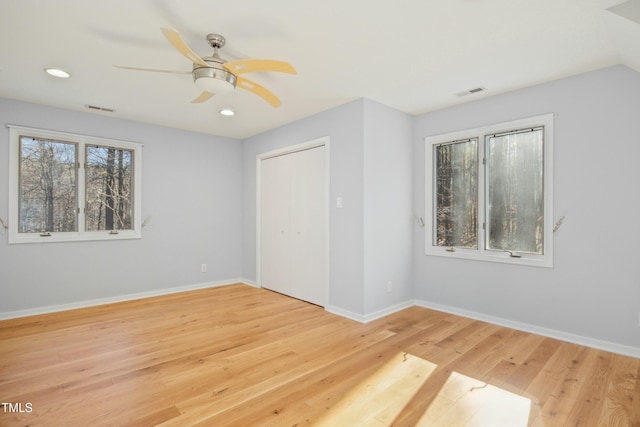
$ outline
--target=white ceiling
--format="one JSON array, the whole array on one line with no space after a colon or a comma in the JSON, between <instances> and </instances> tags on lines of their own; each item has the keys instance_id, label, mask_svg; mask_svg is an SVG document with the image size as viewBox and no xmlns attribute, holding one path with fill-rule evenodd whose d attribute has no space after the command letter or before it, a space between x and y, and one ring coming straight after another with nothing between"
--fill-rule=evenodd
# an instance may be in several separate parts
<instances>
[{"instance_id":1,"label":"white ceiling","mask_svg":"<svg viewBox=\"0 0 640 427\"><path fill-rule=\"evenodd\" d=\"M93 113L235 138L245 138L364 96L410 114L416 114L615 64L623 63L640 72L640 24L634 20L640 9L640 0L398 0L394 1L370 0L255 0L233 1L201 0L0 0L0 97L27 101L87 112L86 105L115 109L115 113L99 112ZM157 69L190 70L191 64L169 44L160 32L161 27L175 28L199 56L209 56L212 51L205 39L206 33L221 33L228 40L220 55L227 60L251 58L284 60L295 66L299 75L257 73L245 75L276 93L284 103L276 109L254 95L240 89L198 105L189 102L200 94L189 75L138 72L113 68L113 64ZM45 67L61 67L73 75L64 81L43 73ZM219 116L217 112L228 105L238 112L232 119ZM479 86L487 91L462 97L455 94Z\"/></svg>"}]
</instances>

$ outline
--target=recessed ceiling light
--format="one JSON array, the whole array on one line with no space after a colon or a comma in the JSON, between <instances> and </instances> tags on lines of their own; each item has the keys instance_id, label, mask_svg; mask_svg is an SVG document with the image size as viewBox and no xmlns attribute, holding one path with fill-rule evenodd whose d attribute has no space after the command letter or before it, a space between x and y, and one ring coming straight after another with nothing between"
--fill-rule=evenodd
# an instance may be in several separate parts
<instances>
[{"instance_id":1,"label":"recessed ceiling light","mask_svg":"<svg viewBox=\"0 0 640 427\"><path fill-rule=\"evenodd\" d=\"M221 110L220 109L219 113L224 116L234 116L235 114L235 113L232 109L228 108L225 108Z\"/></svg>"},{"instance_id":2,"label":"recessed ceiling light","mask_svg":"<svg viewBox=\"0 0 640 427\"><path fill-rule=\"evenodd\" d=\"M48 68L44 70L50 75L60 78L69 78L70 74L67 72L63 70L55 68Z\"/></svg>"}]
</instances>

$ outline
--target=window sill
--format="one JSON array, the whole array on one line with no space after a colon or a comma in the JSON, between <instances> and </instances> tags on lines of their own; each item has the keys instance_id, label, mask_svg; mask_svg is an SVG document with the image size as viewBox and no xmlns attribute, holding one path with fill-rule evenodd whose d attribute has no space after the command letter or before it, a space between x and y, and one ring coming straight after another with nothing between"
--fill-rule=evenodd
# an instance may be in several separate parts
<instances>
[{"instance_id":1,"label":"window sill","mask_svg":"<svg viewBox=\"0 0 640 427\"><path fill-rule=\"evenodd\" d=\"M446 258L461 259L489 262L517 265L531 266L536 267L553 268L553 256L549 254L544 256L528 254L515 254L520 256L513 256L508 252L480 251L460 249L456 248L454 252L450 252L445 248L438 247L436 248L427 248L425 255L430 256L437 256Z\"/></svg>"},{"instance_id":2,"label":"window sill","mask_svg":"<svg viewBox=\"0 0 640 427\"><path fill-rule=\"evenodd\" d=\"M127 240L138 239L142 239L142 232L131 230L119 230L117 234L112 234L106 231L87 233L52 233L46 237L36 233L30 233L26 235L10 235L8 244L21 244L44 243L78 242L89 241Z\"/></svg>"}]
</instances>

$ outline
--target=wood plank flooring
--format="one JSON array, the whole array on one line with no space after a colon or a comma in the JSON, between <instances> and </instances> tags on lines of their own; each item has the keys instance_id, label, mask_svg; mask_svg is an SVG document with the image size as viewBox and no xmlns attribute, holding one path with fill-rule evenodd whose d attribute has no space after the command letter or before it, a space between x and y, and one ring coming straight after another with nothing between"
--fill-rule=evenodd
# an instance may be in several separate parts
<instances>
[{"instance_id":1,"label":"wood plank flooring","mask_svg":"<svg viewBox=\"0 0 640 427\"><path fill-rule=\"evenodd\" d=\"M322 308L262 289L241 284L0 322L0 426L360 426L479 426L483 427L640 426L640 360L418 307L413 307L364 325L326 312Z\"/></svg>"}]
</instances>

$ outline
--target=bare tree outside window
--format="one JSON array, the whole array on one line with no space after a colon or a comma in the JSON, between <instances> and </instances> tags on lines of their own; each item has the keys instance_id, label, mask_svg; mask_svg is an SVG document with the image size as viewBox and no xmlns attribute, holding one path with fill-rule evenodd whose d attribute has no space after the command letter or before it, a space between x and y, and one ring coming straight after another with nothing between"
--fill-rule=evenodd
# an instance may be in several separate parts
<instances>
[{"instance_id":1,"label":"bare tree outside window","mask_svg":"<svg viewBox=\"0 0 640 427\"><path fill-rule=\"evenodd\" d=\"M438 145L434 147L435 155L435 211L436 229L434 245L438 246L471 248L475 249L478 245L477 215L478 203L478 156L477 152L478 138Z\"/></svg>"},{"instance_id":2,"label":"bare tree outside window","mask_svg":"<svg viewBox=\"0 0 640 427\"><path fill-rule=\"evenodd\" d=\"M454 258L553 268L553 179L554 113L547 114L437 135L425 137L426 231L425 254Z\"/></svg>"},{"instance_id":3,"label":"bare tree outside window","mask_svg":"<svg viewBox=\"0 0 640 427\"><path fill-rule=\"evenodd\" d=\"M487 201L488 234L487 249L539 254L543 254L544 206L543 179L544 163L543 138L543 128L516 131L500 135L487 136L487 176L488 186Z\"/></svg>"},{"instance_id":4,"label":"bare tree outside window","mask_svg":"<svg viewBox=\"0 0 640 427\"><path fill-rule=\"evenodd\" d=\"M8 226L8 240L10 244L32 243L138 239L142 237L141 192L142 144L132 142L9 125L9 202L10 220Z\"/></svg>"},{"instance_id":5,"label":"bare tree outside window","mask_svg":"<svg viewBox=\"0 0 640 427\"><path fill-rule=\"evenodd\" d=\"M20 140L19 179L19 224L18 229L20 233L65 232L77 231L76 181L77 145L72 143L26 137L22 136Z\"/></svg>"},{"instance_id":6,"label":"bare tree outside window","mask_svg":"<svg viewBox=\"0 0 640 427\"><path fill-rule=\"evenodd\" d=\"M88 146L86 148L86 164L85 169L86 191L86 209L85 214L86 230L90 231L107 230L126 230L132 228L133 207L132 178L132 167L133 151L131 150L100 146Z\"/></svg>"}]
</instances>

